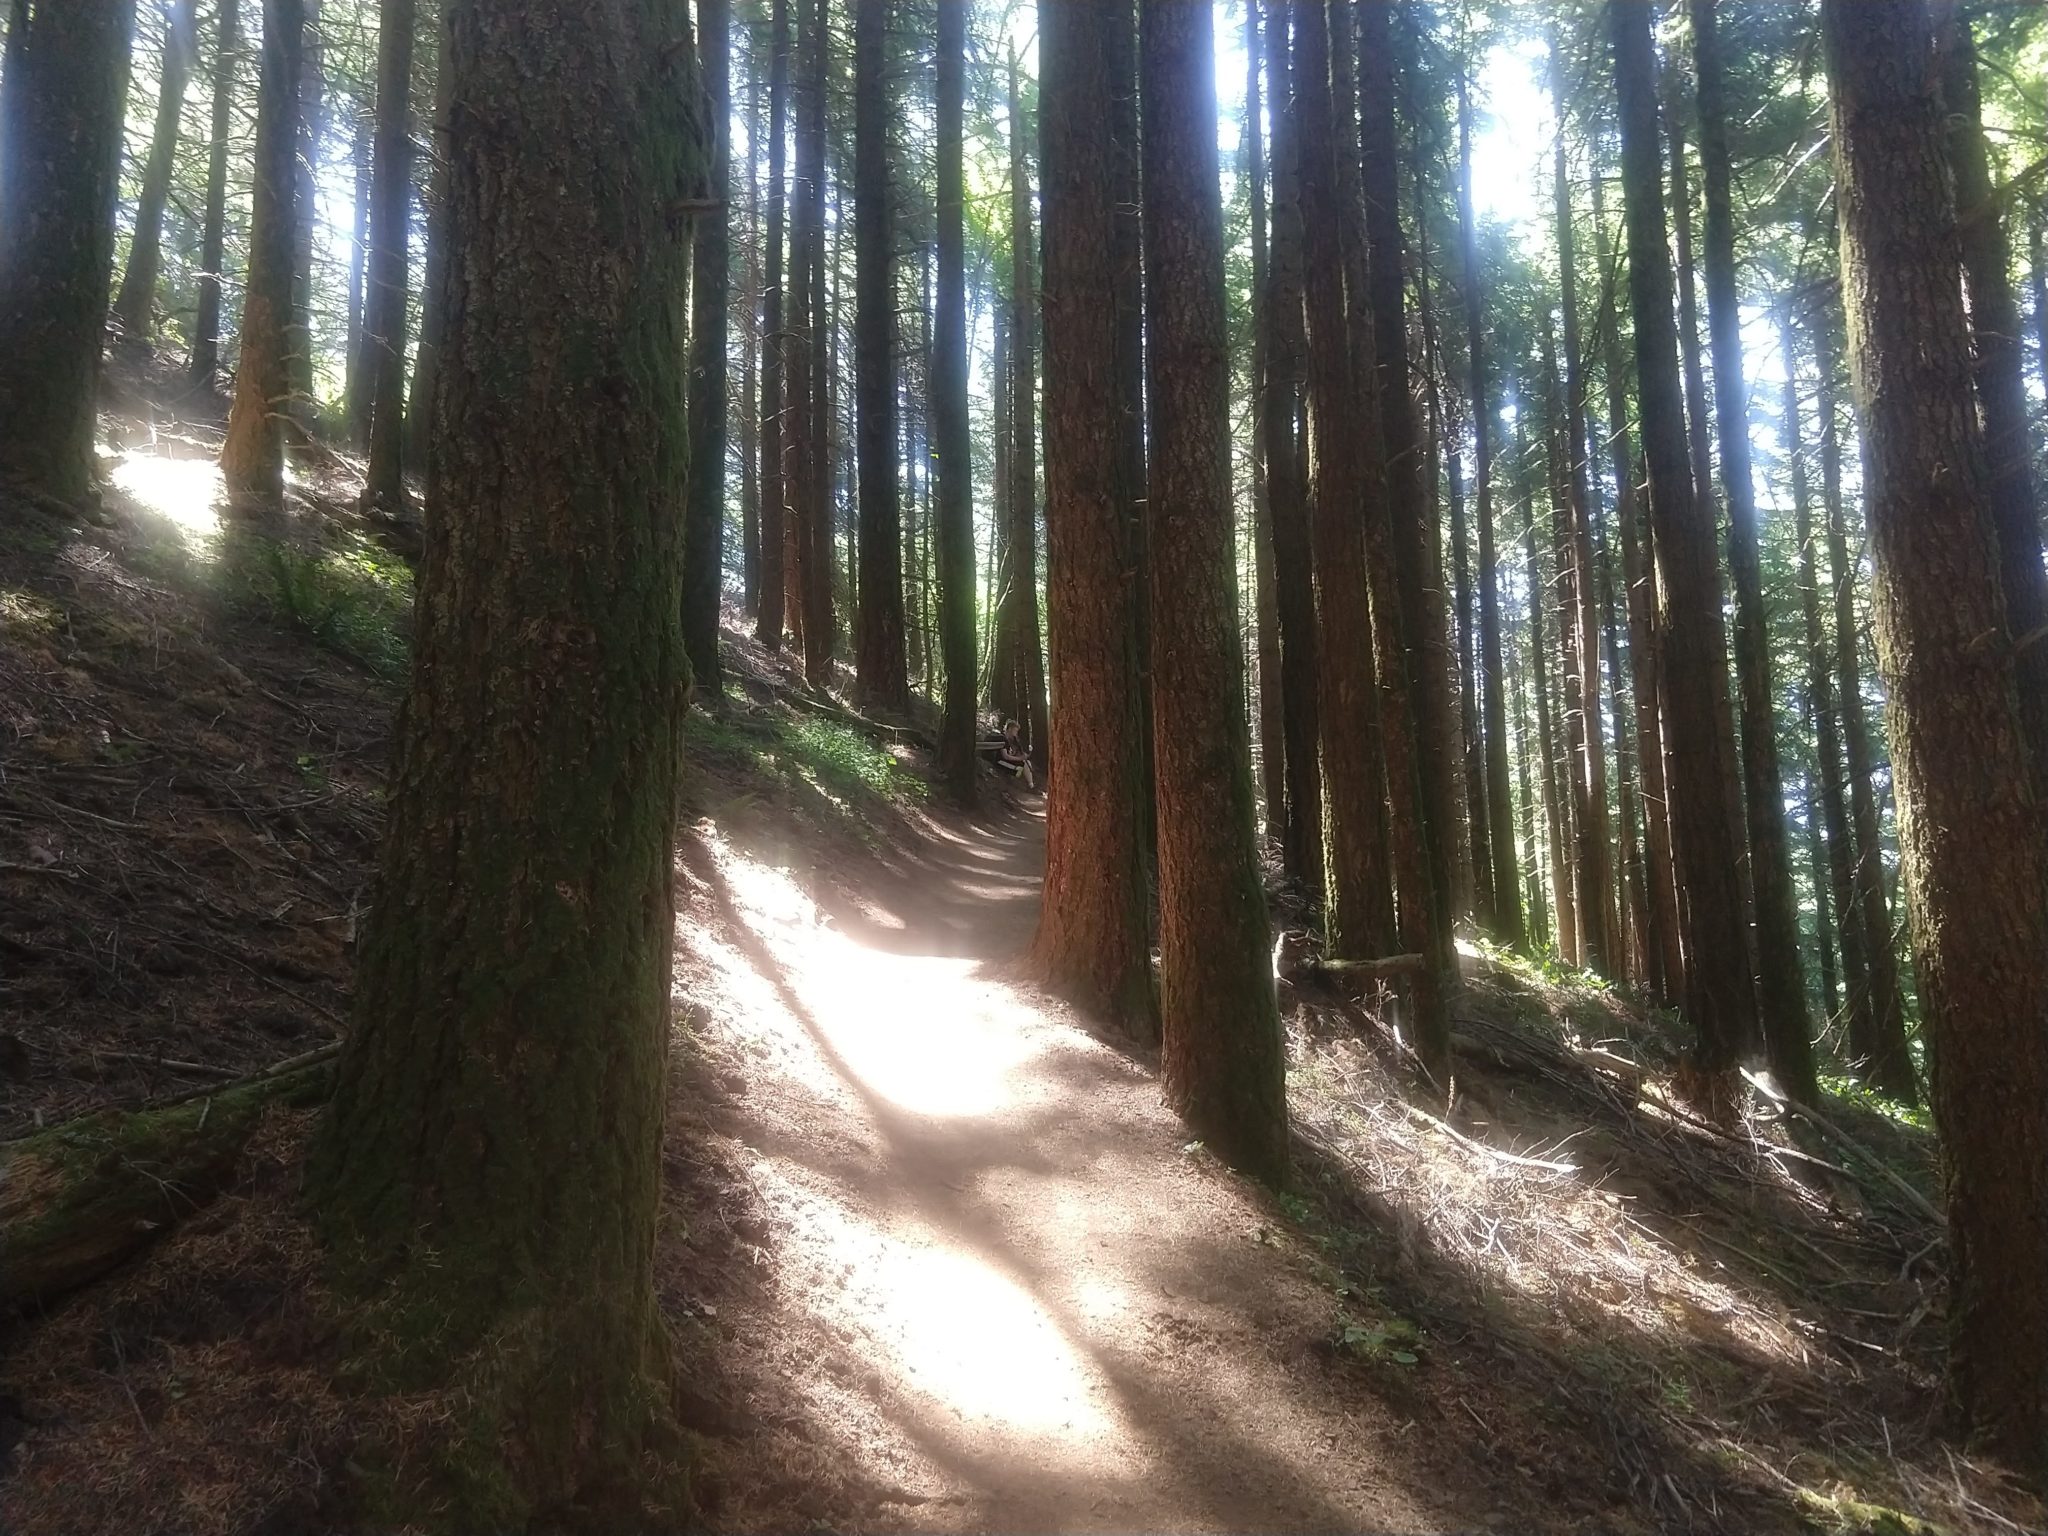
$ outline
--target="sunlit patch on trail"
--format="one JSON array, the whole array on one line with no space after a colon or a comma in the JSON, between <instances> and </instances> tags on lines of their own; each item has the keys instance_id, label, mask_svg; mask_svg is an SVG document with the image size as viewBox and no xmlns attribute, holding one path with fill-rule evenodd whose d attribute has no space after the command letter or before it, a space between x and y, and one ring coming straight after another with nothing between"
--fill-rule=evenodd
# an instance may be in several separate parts
<instances>
[{"instance_id":1,"label":"sunlit patch on trail","mask_svg":"<svg viewBox=\"0 0 2048 1536\"><path fill-rule=\"evenodd\" d=\"M756 1185L781 1220L807 1235L806 1259L816 1270L802 1290L809 1305L872 1374L864 1386L931 1399L971 1432L992 1432L1008 1438L1027 1437L1071 1468L1085 1468L1123 1427L1106 1383L1075 1347L1058 1321L1023 1285L983 1257L922 1224L878 1225L857 1211L811 1188L801 1171L769 1159L750 1170Z\"/></svg>"},{"instance_id":2,"label":"sunlit patch on trail","mask_svg":"<svg viewBox=\"0 0 2048 1536\"><path fill-rule=\"evenodd\" d=\"M194 555L210 556L221 531L219 508L224 492L218 465L212 458L172 457L138 450L123 455L110 466L107 478L145 511L168 520L187 541Z\"/></svg>"}]
</instances>

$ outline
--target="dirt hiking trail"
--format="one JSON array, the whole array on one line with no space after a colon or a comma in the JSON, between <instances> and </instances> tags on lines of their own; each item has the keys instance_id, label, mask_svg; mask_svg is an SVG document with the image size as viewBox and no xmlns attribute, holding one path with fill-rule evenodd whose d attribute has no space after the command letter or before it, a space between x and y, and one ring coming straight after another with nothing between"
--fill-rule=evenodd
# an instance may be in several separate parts
<instances>
[{"instance_id":1,"label":"dirt hiking trail","mask_svg":"<svg viewBox=\"0 0 2048 1536\"><path fill-rule=\"evenodd\" d=\"M1488 1509L1439 1458L1432 1435L1334 1380L1326 1354L1334 1299L1278 1241L1259 1194L1188 1143L1149 1073L1012 977L1036 918L1044 829L1037 815L1016 811L990 823L930 822L920 845L878 863L866 890L848 891L797 852L795 877L736 850L705 824L684 851L682 975L705 1009L701 1037L721 1158L755 1198L731 1245L755 1270L698 1307L749 1401L790 1405L782 1425L747 1424L730 1442L731 1515L764 1528L855 1513L826 1491L838 1479L874 1527L986 1530L1483 1529Z\"/></svg>"}]
</instances>

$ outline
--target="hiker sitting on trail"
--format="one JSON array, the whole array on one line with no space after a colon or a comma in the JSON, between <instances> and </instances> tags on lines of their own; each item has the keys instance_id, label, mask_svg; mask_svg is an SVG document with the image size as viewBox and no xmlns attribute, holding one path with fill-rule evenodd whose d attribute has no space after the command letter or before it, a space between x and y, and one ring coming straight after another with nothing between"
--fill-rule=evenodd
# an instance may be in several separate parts
<instances>
[{"instance_id":1,"label":"hiker sitting on trail","mask_svg":"<svg viewBox=\"0 0 2048 1536\"><path fill-rule=\"evenodd\" d=\"M1021 777L1028 788L1035 788L1035 777L1029 757L1021 742L1021 728L1018 721L1010 719L1003 725L1000 740L983 742L983 753L988 756L998 770L1014 777Z\"/></svg>"}]
</instances>

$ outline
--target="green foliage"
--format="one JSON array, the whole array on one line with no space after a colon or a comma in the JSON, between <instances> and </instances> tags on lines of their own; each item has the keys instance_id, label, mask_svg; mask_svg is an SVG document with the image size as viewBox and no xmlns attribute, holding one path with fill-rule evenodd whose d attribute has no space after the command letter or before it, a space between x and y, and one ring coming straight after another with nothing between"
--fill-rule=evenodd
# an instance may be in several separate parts
<instances>
[{"instance_id":1,"label":"green foliage","mask_svg":"<svg viewBox=\"0 0 2048 1536\"><path fill-rule=\"evenodd\" d=\"M366 540L354 537L337 548L297 548L277 540L254 538L229 558L230 586L246 607L300 630L317 645L356 662L384 679L402 677L408 661L412 595L412 572L402 561Z\"/></svg>"},{"instance_id":2,"label":"green foliage","mask_svg":"<svg viewBox=\"0 0 2048 1536\"><path fill-rule=\"evenodd\" d=\"M1931 1133L1933 1129L1929 1111L1925 1104L1906 1105L1874 1090L1857 1080L1849 1077L1823 1074L1818 1080L1825 1096L1858 1106L1898 1124Z\"/></svg>"},{"instance_id":3,"label":"green foliage","mask_svg":"<svg viewBox=\"0 0 2048 1536\"><path fill-rule=\"evenodd\" d=\"M1340 1309L1334 1334L1337 1349L1361 1359L1411 1367L1419 1363L1420 1332L1415 1323L1392 1315L1369 1321L1361 1320Z\"/></svg>"}]
</instances>

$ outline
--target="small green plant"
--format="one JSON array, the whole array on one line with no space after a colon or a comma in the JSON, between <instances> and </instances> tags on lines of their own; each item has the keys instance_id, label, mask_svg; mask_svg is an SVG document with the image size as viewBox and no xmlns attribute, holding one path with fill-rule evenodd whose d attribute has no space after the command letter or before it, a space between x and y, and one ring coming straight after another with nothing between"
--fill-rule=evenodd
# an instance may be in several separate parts
<instances>
[{"instance_id":1,"label":"small green plant","mask_svg":"<svg viewBox=\"0 0 2048 1536\"><path fill-rule=\"evenodd\" d=\"M825 718L805 717L792 721L783 734L783 749L790 761L825 790L843 796L863 791L882 796L921 798L927 786L901 766L894 756L853 727Z\"/></svg>"},{"instance_id":2,"label":"small green plant","mask_svg":"<svg viewBox=\"0 0 2048 1536\"><path fill-rule=\"evenodd\" d=\"M1843 1100L1881 1115L1897 1123L1925 1131L1932 1129L1928 1108L1923 1104L1909 1106L1876 1091L1859 1081L1845 1076L1822 1074L1818 1081L1825 1095Z\"/></svg>"},{"instance_id":3,"label":"small green plant","mask_svg":"<svg viewBox=\"0 0 2048 1536\"><path fill-rule=\"evenodd\" d=\"M1357 1319L1339 1310L1335 1341L1339 1349L1362 1359L1388 1362L1406 1367L1418 1364L1419 1329L1406 1319L1391 1317L1369 1322Z\"/></svg>"},{"instance_id":4,"label":"small green plant","mask_svg":"<svg viewBox=\"0 0 2048 1536\"><path fill-rule=\"evenodd\" d=\"M404 673L409 651L407 636L412 597L412 576L405 564L365 540L355 539L337 548L295 548L277 540L261 540L244 563L244 586L252 605L301 630L316 644L355 661L381 676L393 678Z\"/></svg>"}]
</instances>

